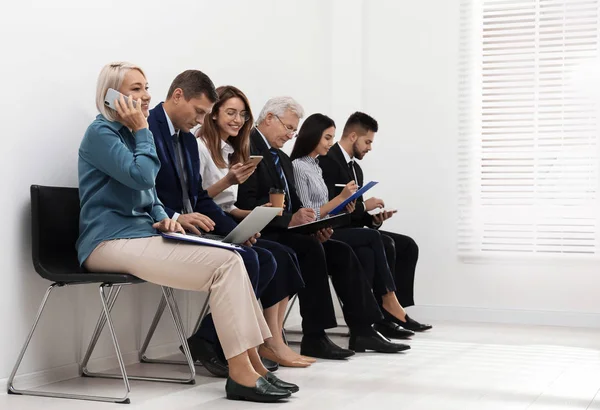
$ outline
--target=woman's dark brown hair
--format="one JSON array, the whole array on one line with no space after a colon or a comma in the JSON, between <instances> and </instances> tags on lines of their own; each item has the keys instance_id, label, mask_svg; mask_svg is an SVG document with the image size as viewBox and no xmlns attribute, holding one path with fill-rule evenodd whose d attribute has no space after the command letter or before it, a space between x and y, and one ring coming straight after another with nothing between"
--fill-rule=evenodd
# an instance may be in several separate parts
<instances>
[{"instance_id":1,"label":"woman's dark brown hair","mask_svg":"<svg viewBox=\"0 0 600 410\"><path fill-rule=\"evenodd\" d=\"M242 126L237 136L228 138L227 142L234 148L234 153L229 157L230 165L247 162L249 158L249 135L254 122L248 99L244 93L236 87L228 85L219 87L216 89L218 96L218 101L213 108L213 114L206 116L203 124L196 135L203 140L208 148L214 162L218 168L226 168L226 164L221 153L221 144L220 131L216 121L212 116L218 116L223 105L226 101L232 98L239 98L243 101L245 108L249 116L248 120Z\"/></svg>"}]
</instances>

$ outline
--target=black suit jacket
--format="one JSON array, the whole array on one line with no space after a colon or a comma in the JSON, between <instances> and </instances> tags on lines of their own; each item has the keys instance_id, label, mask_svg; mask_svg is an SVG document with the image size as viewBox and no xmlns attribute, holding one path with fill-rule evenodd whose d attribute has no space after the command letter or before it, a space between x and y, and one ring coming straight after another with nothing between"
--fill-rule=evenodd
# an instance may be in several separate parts
<instances>
[{"instance_id":1,"label":"black suit jacket","mask_svg":"<svg viewBox=\"0 0 600 410\"><path fill-rule=\"evenodd\" d=\"M342 149L337 142L332 147L326 156L319 156L319 164L323 172L323 178L327 186L330 200L334 198L339 193L334 184L346 184L355 179L350 170L342 152ZM373 217L366 212L364 204L364 199L362 196L357 199L355 211L352 214L352 225L358 227L365 227L378 228L373 222ZM355 160L356 183L362 187L364 182L363 172L359 164Z\"/></svg>"},{"instance_id":2,"label":"black suit jacket","mask_svg":"<svg viewBox=\"0 0 600 410\"><path fill-rule=\"evenodd\" d=\"M269 148L261 135L255 127L250 134L250 149L251 155L262 155L263 157L256 170L243 184L239 185L236 206L241 209L250 210L269 202L269 192L271 188L275 188L284 189L285 187L279 176ZM286 204L291 200L292 212L284 212L282 216L277 216L268 224L267 229L287 229L294 212L301 208L301 202L296 192L292 162L288 155L281 150L277 150L281 165L283 169L287 182L289 190L289 198L286 198Z\"/></svg>"}]
</instances>

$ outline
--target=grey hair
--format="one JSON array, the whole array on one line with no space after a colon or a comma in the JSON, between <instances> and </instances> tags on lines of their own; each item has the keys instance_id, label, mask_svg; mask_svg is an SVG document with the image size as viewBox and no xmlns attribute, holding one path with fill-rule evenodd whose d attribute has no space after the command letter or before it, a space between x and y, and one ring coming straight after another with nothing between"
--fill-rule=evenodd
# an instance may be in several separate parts
<instances>
[{"instance_id":1,"label":"grey hair","mask_svg":"<svg viewBox=\"0 0 600 410\"><path fill-rule=\"evenodd\" d=\"M110 121L117 121L117 115L116 111L108 107L104 104L104 100L107 90L110 88L117 90L121 87L126 73L133 69L138 70L146 78L144 71L139 67L131 63L125 62L115 62L105 65L102 69L98 78L96 92L96 106L98 110L104 117Z\"/></svg>"},{"instance_id":2,"label":"grey hair","mask_svg":"<svg viewBox=\"0 0 600 410\"><path fill-rule=\"evenodd\" d=\"M256 124L258 125L262 123L265 119L269 113L279 116L283 116L288 109L295 114L299 119L303 118L304 114L304 109L296 100L291 97L287 96L280 96L278 97L274 97L268 100L262 109L257 119Z\"/></svg>"}]
</instances>

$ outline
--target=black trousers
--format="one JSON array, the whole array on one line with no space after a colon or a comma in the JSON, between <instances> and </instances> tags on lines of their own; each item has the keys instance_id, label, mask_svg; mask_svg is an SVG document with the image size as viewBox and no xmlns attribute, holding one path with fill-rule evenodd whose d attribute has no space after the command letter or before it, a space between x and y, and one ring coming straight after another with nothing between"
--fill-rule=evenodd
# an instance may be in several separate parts
<instances>
[{"instance_id":1,"label":"black trousers","mask_svg":"<svg viewBox=\"0 0 600 410\"><path fill-rule=\"evenodd\" d=\"M277 266L275 274L264 290L260 295L260 299L263 309L269 308L284 299L292 296L305 286L300 270L299 262L295 253L291 248L273 241L266 240L261 238L257 242L253 248L260 248L268 250L273 256L276 262Z\"/></svg>"},{"instance_id":2,"label":"black trousers","mask_svg":"<svg viewBox=\"0 0 600 410\"><path fill-rule=\"evenodd\" d=\"M313 236L296 234L283 231L273 231L263 234L263 238L275 241L293 249L297 255L305 285L298 293L302 318L302 327L304 334L317 333L337 326L328 276L331 276L335 290L342 301L344 317L350 329L359 329L381 320L382 314L371 291L369 282L355 254L349 246L339 241L329 240L322 244Z\"/></svg>"},{"instance_id":3,"label":"black trousers","mask_svg":"<svg viewBox=\"0 0 600 410\"><path fill-rule=\"evenodd\" d=\"M361 264L371 284L374 293L378 300L384 295L391 291L396 291L396 286L386 253L381 233L377 230L365 228L342 228L335 231L332 238L348 244L352 248Z\"/></svg>"},{"instance_id":4,"label":"black trousers","mask_svg":"<svg viewBox=\"0 0 600 410\"><path fill-rule=\"evenodd\" d=\"M389 265L392 270L397 289L396 292L397 298L403 307L414 306L414 283L416 266L419 254L419 249L417 244L411 237L391 232L383 231L379 231L382 237Z\"/></svg>"}]
</instances>

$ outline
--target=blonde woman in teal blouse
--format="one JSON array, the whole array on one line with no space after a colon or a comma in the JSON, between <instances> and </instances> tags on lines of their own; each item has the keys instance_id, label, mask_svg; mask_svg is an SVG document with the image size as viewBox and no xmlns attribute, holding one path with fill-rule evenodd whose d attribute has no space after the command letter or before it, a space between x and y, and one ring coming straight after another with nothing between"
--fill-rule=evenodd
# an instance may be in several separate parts
<instances>
[{"instance_id":1,"label":"blonde woman in teal blouse","mask_svg":"<svg viewBox=\"0 0 600 410\"><path fill-rule=\"evenodd\" d=\"M77 246L80 263L90 271L128 273L149 282L180 289L210 292L210 304L217 332L229 365L229 377L226 384L227 398L260 401L275 401L290 396L290 391L274 386L275 380L270 373L261 374L254 369L263 368L255 348L271 336L255 296L242 259L236 252L163 239L158 232L184 232L180 224L168 217L156 193L154 181L160 166L151 132L146 121L150 100L146 78L141 68L128 63L119 62L106 65L99 76L95 103L100 113L88 128L80 145L78 165L81 208L80 219L80 235ZM104 106L104 98L109 87L132 98L116 100L117 111Z\"/></svg>"}]
</instances>

